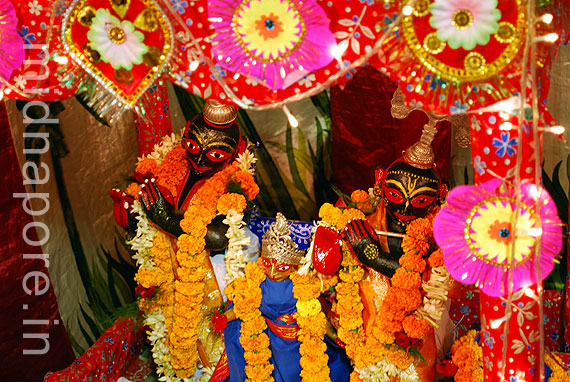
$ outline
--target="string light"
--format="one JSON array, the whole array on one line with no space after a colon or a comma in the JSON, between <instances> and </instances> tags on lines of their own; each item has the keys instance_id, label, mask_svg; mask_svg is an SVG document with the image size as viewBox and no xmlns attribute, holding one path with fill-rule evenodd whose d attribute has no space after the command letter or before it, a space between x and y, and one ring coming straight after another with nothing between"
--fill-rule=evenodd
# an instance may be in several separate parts
<instances>
[{"instance_id":1,"label":"string light","mask_svg":"<svg viewBox=\"0 0 570 382\"><path fill-rule=\"evenodd\" d=\"M540 42L547 42L552 43L556 41L559 37L560 36L556 33L549 33L549 34L539 37L535 38L534 41L535 43Z\"/></svg>"},{"instance_id":2,"label":"string light","mask_svg":"<svg viewBox=\"0 0 570 382\"><path fill-rule=\"evenodd\" d=\"M550 132L554 134L559 135L563 134L565 132L565 128L563 126L559 125L555 125L555 126L550 127Z\"/></svg>"},{"instance_id":3,"label":"string light","mask_svg":"<svg viewBox=\"0 0 570 382\"><path fill-rule=\"evenodd\" d=\"M237 80L240 76L240 74L239 73L235 73L233 77L234 80Z\"/></svg>"},{"instance_id":4,"label":"string light","mask_svg":"<svg viewBox=\"0 0 570 382\"><path fill-rule=\"evenodd\" d=\"M290 125L294 128L297 128L299 125L298 121L290 111L287 106L283 106L283 110L287 117Z\"/></svg>"},{"instance_id":5,"label":"string light","mask_svg":"<svg viewBox=\"0 0 570 382\"><path fill-rule=\"evenodd\" d=\"M58 56L54 58L54 61L61 65L66 65L68 62L68 58L65 56Z\"/></svg>"},{"instance_id":6,"label":"string light","mask_svg":"<svg viewBox=\"0 0 570 382\"><path fill-rule=\"evenodd\" d=\"M348 41L346 40L342 40L338 45L336 44L331 47L330 52L335 59L339 61L344 53L348 47Z\"/></svg>"},{"instance_id":7,"label":"string light","mask_svg":"<svg viewBox=\"0 0 570 382\"><path fill-rule=\"evenodd\" d=\"M553 20L553 15L549 13L542 15L541 20L546 24L550 24Z\"/></svg>"},{"instance_id":8,"label":"string light","mask_svg":"<svg viewBox=\"0 0 570 382\"><path fill-rule=\"evenodd\" d=\"M499 130L504 131L509 131L513 128L513 124L512 123L507 121L508 122L504 122L499 125Z\"/></svg>"},{"instance_id":9,"label":"string light","mask_svg":"<svg viewBox=\"0 0 570 382\"><path fill-rule=\"evenodd\" d=\"M402 13L406 16L410 16L412 14L413 10L414 9L410 6L408 5L403 8Z\"/></svg>"},{"instance_id":10,"label":"string light","mask_svg":"<svg viewBox=\"0 0 570 382\"><path fill-rule=\"evenodd\" d=\"M198 67L199 63L198 60L194 60L190 63L189 68L190 71L195 71Z\"/></svg>"}]
</instances>

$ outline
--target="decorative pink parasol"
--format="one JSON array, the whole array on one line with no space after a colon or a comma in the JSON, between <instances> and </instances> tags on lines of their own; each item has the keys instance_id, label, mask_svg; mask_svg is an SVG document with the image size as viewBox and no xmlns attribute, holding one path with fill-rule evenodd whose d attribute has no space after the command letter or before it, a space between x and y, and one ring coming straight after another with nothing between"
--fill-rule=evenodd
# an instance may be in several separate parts
<instances>
[{"instance_id":1,"label":"decorative pink parasol","mask_svg":"<svg viewBox=\"0 0 570 382\"><path fill-rule=\"evenodd\" d=\"M509 269L513 260L512 291L516 291L523 287L536 283L536 261L535 250L538 236L540 239L540 255L538 259L541 271L541 279L547 278L554 266L554 259L562 248L562 224L558 216L554 202L545 190L530 183L523 183L520 188L502 183L501 180L495 179L476 186L460 186L453 189L448 196L447 205L443 207L434 222L434 235L437 243L443 250L445 263L451 276L464 284L474 284L490 296L499 297L508 294ZM514 225L515 213L518 209L515 234Z\"/></svg>"},{"instance_id":2,"label":"decorative pink parasol","mask_svg":"<svg viewBox=\"0 0 570 382\"><path fill-rule=\"evenodd\" d=\"M7 0L0 0L0 50L3 52L0 55L0 77L6 80L9 80L14 70L21 66L25 58L24 47L24 42L17 30L18 21L13 4Z\"/></svg>"},{"instance_id":3,"label":"decorative pink parasol","mask_svg":"<svg viewBox=\"0 0 570 382\"><path fill-rule=\"evenodd\" d=\"M252 76L266 83L270 89L283 89L298 81L306 75L329 64L333 59L332 51L336 46L336 40L329 28L329 19L321 7L313 0L300 1L296 0L211 0L208 4L209 19L215 32L212 38L212 51L220 66L229 70Z\"/></svg>"}]
</instances>

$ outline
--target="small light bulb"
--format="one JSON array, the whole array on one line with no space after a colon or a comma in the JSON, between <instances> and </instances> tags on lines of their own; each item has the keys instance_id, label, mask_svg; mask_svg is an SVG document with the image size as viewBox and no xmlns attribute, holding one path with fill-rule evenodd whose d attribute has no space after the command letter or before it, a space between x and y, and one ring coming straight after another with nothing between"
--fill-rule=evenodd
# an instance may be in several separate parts
<instances>
[{"instance_id":1,"label":"small light bulb","mask_svg":"<svg viewBox=\"0 0 570 382\"><path fill-rule=\"evenodd\" d=\"M545 36L546 41L550 42L554 42L558 40L559 35L556 33L551 33Z\"/></svg>"},{"instance_id":2,"label":"small light bulb","mask_svg":"<svg viewBox=\"0 0 570 382\"><path fill-rule=\"evenodd\" d=\"M502 319L499 319L492 321L490 325L492 329L498 329L501 325L503 320Z\"/></svg>"},{"instance_id":3,"label":"small light bulb","mask_svg":"<svg viewBox=\"0 0 570 382\"><path fill-rule=\"evenodd\" d=\"M413 10L413 8L411 6L407 5L403 8L402 13L406 16L408 16L412 14Z\"/></svg>"},{"instance_id":4,"label":"small light bulb","mask_svg":"<svg viewBox=\"0 0 570 382\"><path fill-rule=\"evenodd\" d=\"M240 74L239 73L235 73L233 77L234 80L237 80L240 76Z\"/></svg>"},{"instance_id":5,"label":"small light bulb","mask_svg":"<svg viewBox=\"0 0 570 382\"><path fill-rule=\"evenodd\" d=\"M194 71L198 68L199 62L198 60L194 60L190 63L189 68L190 71Z\"/></svg>"},{"instance_id":6,"label":"small light bulb","mask_svg":"<svg viewBox=\"0 0 570 382\"><path fill-rule=\"evenodd\" d=\"M564 133L565 132L565 128L563 126L559 125L555 125L550 128L550 132L554 133L552 134L560 135Z\"/></svg>"},{"instance_id":7,"label":"small light bulb","mask_svg":"<svg viewBox=\"0 0 570 382\"><path fill-rule=\"evenodd\" d=\"M508 122L504 122L499 126L499 130L504 131L508 131L512 129L513 128L513 124L512 123L507 121Z\"/></svg>"},{"instance_id":8,"label":"small light bulb","mask_svg":"<svg viewBox=\"0 0 570 382\"><path fill-rule=\"evenodd\" d=\"M348 47L348 41L346 40L342 40L337 46L336 44L332 46L330 50L331 54L336 60L340 60L342 56Z\"/></svg>"},{"instance_id":9,"label":"small light bulb","mask_svg":"<svg viewBox=\"0 0 570 382\"><path fill-rule=\"evenodd\" d=\"M68 62L68 58L64 56L58 56L54 58L54 61L61 65L66 65Z\"/></svg>"},{"instance_id":10,"label":"small light bulb","mask_svg":"<svg viewBox=\"0 0 570 382\"><path fill-rule=\"evenodd\" d=\"M553 15L549 13L543 14L541 18L544 23L549 24L553 21Z\"/></svg>"},{"instance_id":11,"label":"small light bulb","mask_svg":"<svg viewBox=\"0 0 570 382\"><path fill-rule=\"evenodd\" d=\"M290 125L294 128L297 128L299 125L298 121L290 111L287 106L283 106L283 110L287 117Z\"/></svg>"}]
</instances>

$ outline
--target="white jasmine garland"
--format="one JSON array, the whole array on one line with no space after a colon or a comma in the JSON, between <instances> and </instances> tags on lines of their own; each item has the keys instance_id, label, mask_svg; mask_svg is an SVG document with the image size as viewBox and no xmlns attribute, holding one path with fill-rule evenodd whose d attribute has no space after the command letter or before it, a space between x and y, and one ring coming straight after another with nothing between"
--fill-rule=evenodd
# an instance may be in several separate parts
<instances>
[{"instance_id":1,"label":"white jasmine garland","mask_svg":"<svg viewBox=\"0 0 570 382\"><path fill-rule=\"evenodd\" d=\"M178 135L173 133L170 135L165 135L160 142L154 145L153 150L150 154L145 157L148 158L156 159L155 160L159 167L163 161L168 153L176 146L181 143L182 138ZM140 157L139 160L144 159L144 155L141 159Z\"/></svg>"},{"instance_id":2,"label":"white jasmine garland","mask_svg":"<svg viewBox=\"0 0 570 382\"><path fill-rule=\"evenodd\" d=\"M137 221L137 225L136 236L131 240L126 242L131 248L131 249L136 252L132 257L136 262L137 266L152 270L155 265L152 259L149 255L149 253L153 245L154 239L158 231L150 223L139 201L134 200L131 211L134 214Z\"/></svg>"},{"instance_id":3,"label":"white jasmine garland","mask_svg":"<svg viewBox=\"0 0 570 382\"><path fill-rule=\"evenodd\" d=\"M228 245L224 259L225 261L226 273L224 279L228 285L236 278L244 276L244 270L249 259L244 250L244 249L251 244L250 238L246 236L243 219L243 215L236 212L236 211L229 209L223 223L229 226L225 236L228 238Z\"/></svg>"},{"instance_id":4,"label":"white jasmine garland","mask_svg":"<svg viewBox=\"0 0 570 382\"><path fill-rule=\"evenodd\" d=\"M397 367L393 364L389 362L388 357L385 357L381 362L362 368L357 368L355 369L359 374L360 379L365 382L391 382L395 376L399 376L401 381L402 380L413 382L419 382L419 377L416 369L413 363L408 369L404 370Z\"/></svg>"},{"instance_id":5,"label":"white jasmine garland","mask_svg":"<svg viewBox=\"0 0 570 382\"><path fill-rule=\"evenodd\" d=\"M451 286L452 279L451 281L450 275L445 266L443 266L432 269L429 281L422 284L422 288L426 293L424 297L424 302L423 306L419 307L415 313L418 318L422 318L429 322L434 327L439 327L436 322L441 319L448 292Z\"/></svg>"}]
</instances>

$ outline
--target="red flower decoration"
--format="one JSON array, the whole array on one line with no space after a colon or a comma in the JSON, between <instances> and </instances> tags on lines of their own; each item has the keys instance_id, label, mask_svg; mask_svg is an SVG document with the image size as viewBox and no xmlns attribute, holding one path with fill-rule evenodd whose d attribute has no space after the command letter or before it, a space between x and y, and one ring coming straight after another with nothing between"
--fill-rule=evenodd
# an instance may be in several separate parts
<instances>
[{"instance_id":1,"label":"red flower decoration","mask_svg":"<svg viewBox=\"0 0 570 382\"><path fill-rule=\"evenodd\" d=\"M441 364L437 364L436 367L437 372L443 376L448 377L454 376L456 373L458 369L458 367L454 364L452 360L444 360Z\"/></svg>"},{"instance_id":2,"label":"red flower decoration","mask_svg":"<svg viewBox=\"0 0 570 382\"><path fill-rule=\"evenodd\" d=\"M408 349L410 346L412 342L410 337L408 337L405 333L399 332L397 333L395 333L395 340L397 344L401 347L405 349Z\"/></svg>"},{"instance_id":3,"label":"red flower decoration","mask_svg":"<svg viewBox=\"0 0 570 382\"><path fill-rule=\"evenodd\" d=\"M143 298L149 298L155 295L156 287L154 286L149 287L151 288L146 288L139 284L135 289L135 293L139 295Z\"/></svg>"},{"instance_id":4,"label":"red flower decoration","mask_svg":"<svg viewBox=\"0 0 570 382\"><path fill-rule=\"evenodd\" d=\"M227 316L216 311L212 317L211 319L214 330L219 333L223 333L227 325L228 321Z\"/></svg>"}]
</instances>

